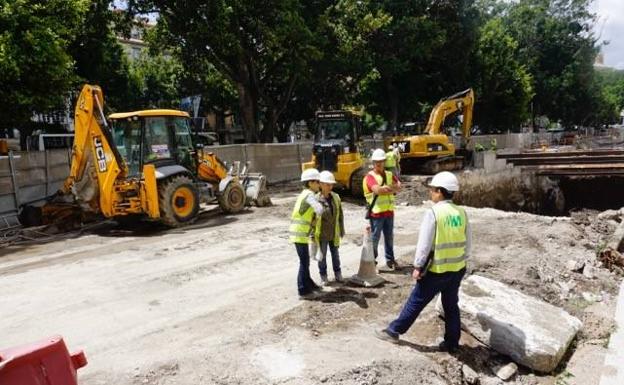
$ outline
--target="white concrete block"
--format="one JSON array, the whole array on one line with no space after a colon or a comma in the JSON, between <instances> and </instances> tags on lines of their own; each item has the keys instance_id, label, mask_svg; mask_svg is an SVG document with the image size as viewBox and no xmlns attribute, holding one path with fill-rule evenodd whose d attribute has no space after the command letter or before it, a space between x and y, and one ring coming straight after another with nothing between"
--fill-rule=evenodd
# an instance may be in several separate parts
<instances>
[{"instance_id":1,"label":"white concrete block","mask_svg":"<svg viewBox=\"0 0 624 385\"><path fill-rule=\"evenodd\" d=\"M502 283L477 275L473 275L464 280L460 288L459 301L463 327L475 337L495 350L510 357L516 362L541 372L550 372L556 368L572 340L582 325L581 321L559 308L524 294ZM441 306L438 302L438 310L442 312Z\"/></svg>"}]
</instances>

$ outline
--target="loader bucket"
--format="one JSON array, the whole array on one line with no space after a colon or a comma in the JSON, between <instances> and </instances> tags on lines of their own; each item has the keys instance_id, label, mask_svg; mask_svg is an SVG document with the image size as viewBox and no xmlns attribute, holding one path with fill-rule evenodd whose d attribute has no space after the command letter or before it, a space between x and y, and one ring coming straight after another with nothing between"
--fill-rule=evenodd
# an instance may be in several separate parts
<instances>
[{"instance_id":1,"label":"loader bucket","mask_svg":"<svg viewBox=\"0 0 624 385\"><path fill-rule=\"evenodd\" d=\"M267 206L271 204L266 185L266 177L261 173L247 173L241 176L242 185L245 190L247 204L254 204L259 207Z\"/></svg>"}]
</instances>

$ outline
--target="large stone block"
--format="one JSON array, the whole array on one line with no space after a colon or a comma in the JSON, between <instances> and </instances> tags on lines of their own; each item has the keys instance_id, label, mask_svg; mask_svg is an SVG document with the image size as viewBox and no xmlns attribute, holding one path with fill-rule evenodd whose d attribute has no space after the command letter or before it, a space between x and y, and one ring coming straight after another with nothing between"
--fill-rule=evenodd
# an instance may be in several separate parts
<instances>
[{"instance_id":1,"label":"large stone block","mask_svg":"<svg viewBox=\"0 0 624 385\"><path fill-rule=\"evenodd\" d=\"M561 309L517 291L502 283L477 275L473 275L464 280L460 288L459 299L463 328L478 339L500 353L510 356L516 362L541 372L550 372L556 368L572 340L582 325L581 321ZM442 312L440 302L438 308Z\"/></svg>"}]
</instances>

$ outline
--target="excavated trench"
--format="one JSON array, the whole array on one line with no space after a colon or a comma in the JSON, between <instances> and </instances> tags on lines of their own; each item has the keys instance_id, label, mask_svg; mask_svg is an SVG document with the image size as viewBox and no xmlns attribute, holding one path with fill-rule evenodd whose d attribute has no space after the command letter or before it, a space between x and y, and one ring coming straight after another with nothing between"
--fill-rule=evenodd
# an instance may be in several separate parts
<instances>
[{"instance_id":1,"label":"excavated trench","mask_svg":"<svg viewBox=\"0 0 624 385\"><path fill-rule=\"evenodd\" d=\"M555 178L536 175L530 172L523 172L517 169L510 169L503 173L491 174L485 174L478 172L465 173L461 176L462 190L455 199L458 203L476 207L489 207L507 211L522 211L541 215L562 216L567 216L573 211L588 209L601 210L624 208L624 177L620 176L570 177L563 177Z\"/></svg>"}]
</instances>

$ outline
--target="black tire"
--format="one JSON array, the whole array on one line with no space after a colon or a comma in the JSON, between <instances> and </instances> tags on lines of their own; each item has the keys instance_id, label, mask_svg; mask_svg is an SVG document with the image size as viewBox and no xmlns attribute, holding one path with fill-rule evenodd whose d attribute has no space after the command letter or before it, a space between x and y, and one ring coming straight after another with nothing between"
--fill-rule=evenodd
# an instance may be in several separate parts
<instances>
[{"instance_id":1,"label":"black tire","mask_svg":"<svg viewBox=\"0 0 624 385\"><path fill-rule=\"evenodd\" d=\"M218 199L219 205L224 212L229 213L235 213L239 212L244 208L246 199L246 195L244 190L240 183L235 180L231 180L228 184L224 191L219 195Z\"/></svg>"},{"instance_id":2,"label":"black tire","mask_svg":"<svg viewBox=\"0 0 624 385\"><path fill-rule=\"evenodd\" d=\"M199 194L193 182L188 176L182 175L175 175L161 182L158 187L160 212L160 221L166 225L172 227L178 227L192 222L197 216L199 209Z\"/></svg>"},{"instance_id":3,"label":"black tire","mask_svg":"<svg viewBox=\"0 0 624 385\"><path fill-rule=\"evenodd\" d=\"M366 173L364 169L360 168L353 172L351 176L350 185L350 191L352 196L356 198L360 198L364 196L363 186L362 186Z\"/></svg>"}]
</instances>

